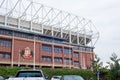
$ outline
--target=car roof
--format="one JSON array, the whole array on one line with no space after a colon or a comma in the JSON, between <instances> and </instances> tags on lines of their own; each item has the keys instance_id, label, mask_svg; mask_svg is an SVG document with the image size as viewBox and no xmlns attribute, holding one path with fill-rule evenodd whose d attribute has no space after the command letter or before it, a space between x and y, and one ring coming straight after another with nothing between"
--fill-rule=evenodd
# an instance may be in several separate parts
<instances>
[{"instance_id":1,"label":"car roof","mask_svg":"<svg viewBox=\"0 0 120 80\"><path fill-rule=\"evenodd\" d=\"M84 80L82 76L78 75L64 75L61 77L77 77L77 76L83 79Z\"/></svg>"},{"instance_id":2,"label":"car roof","mask_svg":"<svg viewBox=\"0 0 120 80\"><path fill-rule=\"evenodd\" d=\"M55 76L58 77L62 77L58 75L53 75L53 77Z\"/></svg>"},{"instance_id":3,"label":"car roof","mask_svg":"<svg viewBox=\"0 0 120 80\"><path fill-rule=\"evenodd\" d=\"M23 70L24 69L18 71L43 71L41 70L33 70L29 69Z\"/></svg>"}]
</instances>

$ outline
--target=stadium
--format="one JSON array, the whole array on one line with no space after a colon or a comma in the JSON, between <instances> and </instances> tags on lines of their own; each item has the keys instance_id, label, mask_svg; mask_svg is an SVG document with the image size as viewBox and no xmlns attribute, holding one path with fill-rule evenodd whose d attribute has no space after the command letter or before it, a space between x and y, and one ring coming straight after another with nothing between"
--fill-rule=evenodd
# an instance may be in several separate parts
<instances>
[{"instance_id":1,"label":"stadium","mask_svg":"<svg viewBox=\"0 0 120 80\"><path fill-rule=\"evenodd\" d=\"M94 59L94 47L99 37L99 33L92 22L92 21L61 10L55 8L49 7L40 3L35 2L26 0L1 0L0 3L0 66L21 67L36 67L45 68L43 67L50 68L67 68L65 67L72 68L87 69L91 69L92 63Z\"/></svg>"}]
</instances>

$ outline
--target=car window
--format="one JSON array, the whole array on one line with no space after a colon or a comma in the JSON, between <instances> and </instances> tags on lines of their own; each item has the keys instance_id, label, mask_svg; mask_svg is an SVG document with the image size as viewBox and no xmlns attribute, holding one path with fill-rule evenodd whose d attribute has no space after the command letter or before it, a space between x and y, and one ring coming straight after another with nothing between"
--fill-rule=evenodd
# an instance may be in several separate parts
<instances>
[{"instance_id":1,"label":"car window","mask_svg":"<svg viewBox=\"0 0 120 80\"><path fill-rule=\"evenodd\" d=\"M78 76L64 76L64 78L63 76L64 80L84 80L82 77Z\"/></svg>"},{"instance_id":2,"label":"car window","mask_svg":"<svg viewBox=\"0 0 120 80\"><path fill-rule=\"evenodd\" d=\"M16 77L42 77L42 74L38 71L21 71L23 72L19 72Z\"/></svg>"},{"instance_id":3,"label":"car window","mask_svg":"<svg viewBox=\"0 0 120 80\"><path fill-rule=\"evenodd\" d=\"M60 79L60 77L55 76L52 78L56 79Z\"/></svg>"}]
</instances>

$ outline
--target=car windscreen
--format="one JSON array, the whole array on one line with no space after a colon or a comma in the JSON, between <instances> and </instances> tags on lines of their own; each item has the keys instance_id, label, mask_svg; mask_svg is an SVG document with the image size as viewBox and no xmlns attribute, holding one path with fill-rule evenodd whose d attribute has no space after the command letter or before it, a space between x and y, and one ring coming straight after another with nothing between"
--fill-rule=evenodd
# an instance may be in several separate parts
<instances>
[{"instance_id":1,"label":"car windscreen","mask_svg":"<svg viewBox=\"0 0 120 80\"><path fill-rule=\"evenodd\" d=\"M18 77L43 77L41 72L39 71L22 71L18 72L19 73L15 76Z\"/></svg>"},{"instance_id":2,"label":"car windscreen","mask_svg":"<svg viewBox=\"0 0 120 80\"><path fill-rule=\"evenodd\" d=\"M78 76L64 76L64 79L62 80L84 80L82 77Z\"/></svg>"}]
</instances>

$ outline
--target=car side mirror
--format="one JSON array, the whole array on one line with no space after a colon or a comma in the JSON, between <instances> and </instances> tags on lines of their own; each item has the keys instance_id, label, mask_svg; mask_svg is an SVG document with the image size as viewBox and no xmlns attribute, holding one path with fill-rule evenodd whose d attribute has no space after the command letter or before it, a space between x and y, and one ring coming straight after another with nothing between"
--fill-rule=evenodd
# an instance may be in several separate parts
<instances>
[{"instance_id":1,"label":"car side mirror","mask_svg":"<svg viewBox=\"0 0 120 80\"><path fill-rule=\"evenodd\" d=\"M48 80L49 80L49 76L45 75L45 79Z\"/></svg>"}]
</instances>

